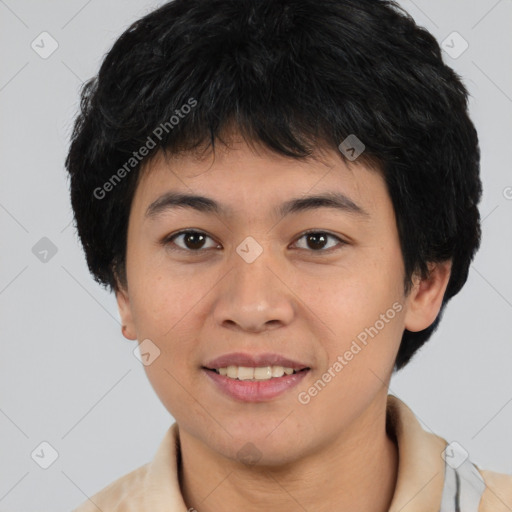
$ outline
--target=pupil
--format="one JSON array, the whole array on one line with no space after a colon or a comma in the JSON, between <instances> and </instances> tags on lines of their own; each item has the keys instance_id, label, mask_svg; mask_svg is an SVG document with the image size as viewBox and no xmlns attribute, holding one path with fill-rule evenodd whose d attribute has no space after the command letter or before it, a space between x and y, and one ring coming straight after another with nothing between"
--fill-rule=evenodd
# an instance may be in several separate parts
<instances>
[{"instance_id":1,"label":"pupil","mask_svg":"<svg viewBox=\"0 0 512 512\"><path fill-rule=\"evenodd\" d=\"M194 249L200 248L202 243L204 240L204 236L198 233L189 233L185 235L185 242L187 246L188 247Z\"/></svg>"},{"instance_id":2,"label":"pupil","mask_svg":"<svg viewBox=\"0 0 512 512\"><path fill-rule=\"evenodd\" d=\"M325 243L326 239L325 235L323 234L309 234L308 237L308 242L312 241L313 239L313 244L309 244L313 246L312 248L322 248ZM321 240L319 244L318 243L319 240ZM316 243L317 247L314 247Z\"/></svg>"}]
</instances>

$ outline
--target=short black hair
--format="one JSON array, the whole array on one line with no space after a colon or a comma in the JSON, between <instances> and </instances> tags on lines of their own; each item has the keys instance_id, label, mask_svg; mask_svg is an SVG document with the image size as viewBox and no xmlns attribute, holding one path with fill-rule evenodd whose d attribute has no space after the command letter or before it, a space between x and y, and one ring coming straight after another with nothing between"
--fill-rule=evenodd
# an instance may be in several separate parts
<instances>
[{"instance_id":1,"label":"short black hair","mask_svg":"<svg viewBox=\"0 0 512 512\"><path fill-rule=\"evenodd\" d=\"M470 264L480 244L480 218L477 206L482 194L479 172L480 154L476 130L468 114L468 93L458 74L443 62L440 47L431 33L420 27L398 4L387 0L173 0L133 23L117 40L102 62L98 75L83 83L80 108L76 119L65 164L70 176L71 200L78 234L84 248L89 268L96 281L113 291L126 284L125 259L129 210L141 171L156 153L171 154L206 147L213 150L231 126L247 141L261 143L276 153L298 159L311 157L320 146L336 149L345 138L354 134L366 147L359 160L376 166L384 177L394 208L405 268L404 290L410 292L413 274L428 277L428 262L452 261L451 275L438 318L426 329L416 333L405 330L394 368L401 369L437 328L446 304L466 283ZM338 153L348 163L347 155Z\"/></svg>"}]
</instances>

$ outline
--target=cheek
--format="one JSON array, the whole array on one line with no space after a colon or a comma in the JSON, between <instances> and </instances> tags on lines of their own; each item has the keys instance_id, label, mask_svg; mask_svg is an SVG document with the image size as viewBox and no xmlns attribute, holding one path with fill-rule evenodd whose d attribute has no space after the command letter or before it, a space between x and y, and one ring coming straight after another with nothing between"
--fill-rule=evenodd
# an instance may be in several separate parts
<instances>
[{"instance_id":1,"label":"cheek","mask_svg":"<svg viewBox=\"0 0 512 512\"><path fill-rule=\"evenodd\" d=\"M133 281L132 310L137 331L140 336L159 339L166 338L174 331L178 331L187 323L188 315L193 315L195 307L200 301L205 292L205 288L196 286L194 280L184 275L159 272L157 268L153 269L150 268Z\"/></svg>"},{"instance_id":2,"label":"cheek","mask_svg":"<svg viewBox=\"0 0 512 512\"><path fill-rule=\"evenodd\" d=\"M149 365L144 367L148 379L161 402L174 417L183 417L193 412L199 418L204 411L196 410L198 406L190 393L196 377L198 367L196 339L197 331L190 322L197 322L197 310L201 297L188 282L178 277L165 277L156 273L151 276L147 274L143 284L139 282L138 292L133 302L134 318L139 340L148 338L154 342L160 351L158 357Z\"/></svg>"},{"instance_id":3,"label":"cheek","mask_svg":"<svg viewBox=\"0 0 512 512\"><path fill-rule=\"evenodd\" d=\"M167 350L163 350L160 356L149 366L144 367L148 379L152 387L160 401L169 413L175 418L179 418L180 422L187 419L192 418L192 423L199 422L206 425L211 418L208 418L207 412L195 398L198 394L193 386L194 382L189 380L189 371L182 362L185 358L176 353L171 353Z\"/></svg>"},{"instance_id":4,"label":"cheek","mask_svg":"<svg viewBox=\"0 0 512 512\"><path fill-rule=\"evenodd\" d=\"M371 275L367 274L365 279L359 278L325 288L322 301L314 306L323 324L328 326L322 339L322 345L326 353L326 358L318 369L311 389L300 389L311 397L310 407L311 417L320 417L327 408L330 412L328 421L338 425L347 421L348 416L357 417L382 389L393 369L403 330L404 305L398 288L392 279L383 280L370 279Z\"/></svg>"},{"instance_id":5,"label":"cheek","mask_svg":"<svg viewBox=\"0 0 512 512\"><path fill-rule=\"evenodd\" d=\"M403 330L403 310L404 312L402 277L400 264L384 256L380 259L369 261L361 261L348 272L345 268L338 275L333 274L331 279L323 280L322 285L312 289L303 288L302 293L303 300L315 314L321 325L325 327L322 338L324 347L327 353L330 364L348 351L347 357L356 360L361 364L369 365L375 363L387 366L394 357L398 348Z\"/></svg>"}]
</instances>

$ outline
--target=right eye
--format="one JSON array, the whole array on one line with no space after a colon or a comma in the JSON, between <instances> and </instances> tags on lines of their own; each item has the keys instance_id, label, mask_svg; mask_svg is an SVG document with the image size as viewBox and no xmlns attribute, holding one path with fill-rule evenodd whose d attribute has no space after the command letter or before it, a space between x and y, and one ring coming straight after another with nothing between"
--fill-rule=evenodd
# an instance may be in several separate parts
<instances>
[{"instance_id":1,"label":"right eye","mask_svg":"<svg viewBox=\"0 0 512 512\"><path fill-rule=\"evenodd\" d=\"M206 239L214 240L210 236L203 232L194 230L184 230L166 237L162 242L164 246L168 247L172 250L179 250L192 253L198 253L204 250L203 246ZM180 238L183 245L176 243ZM219 247L219 245L214 246L209 248ZM172 245L177 246L177 248L172 246Z\"/></svg>"}]
</instances>

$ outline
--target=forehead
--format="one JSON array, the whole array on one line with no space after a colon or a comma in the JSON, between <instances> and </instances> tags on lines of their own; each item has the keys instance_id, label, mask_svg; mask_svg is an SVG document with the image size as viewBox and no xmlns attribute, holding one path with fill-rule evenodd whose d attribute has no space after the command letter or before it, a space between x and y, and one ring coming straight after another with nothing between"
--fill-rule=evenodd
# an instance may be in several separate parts
<instances>
[{"instance_id":1,"label":"forehead","mask_svg":"<svg viewBox=\"0 0 512 512\"><path fill-rule=\"evenodd\" d=\"M188 152L166 157L161 152L145 165L141 172L135 195L133 207L144 211L139 213L150 216L159 210L158 201L177 204L183 202L183 196L208 199L196 202L203 211L226 215L234 214L235 210L267 208L270 202L274 205L274 213L287 214L299 209L297 201L293 204L289 201L284 205L285 199L318 196L330 196L326 199L345 207L346 212L366 213L375 208L375 203L389 198L383 177L378 169L356 162L346 164L335 150L323 150L312 157L300 159L280 155L262 146L251 147L239 140L227 146L216 146L215 152L196 153Z\"/></svg>"}]
</instances>

